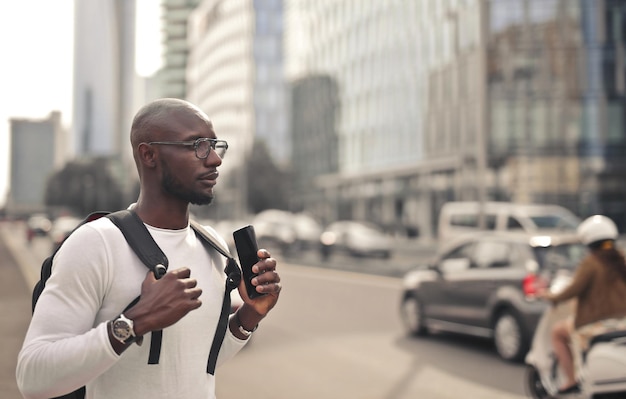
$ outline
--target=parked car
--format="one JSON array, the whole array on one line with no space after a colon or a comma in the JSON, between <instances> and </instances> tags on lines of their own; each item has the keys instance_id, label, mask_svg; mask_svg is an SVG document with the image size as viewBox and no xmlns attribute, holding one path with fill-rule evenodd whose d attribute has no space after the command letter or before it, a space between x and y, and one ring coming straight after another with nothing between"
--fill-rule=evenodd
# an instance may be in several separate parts
<instances>
[{"instance_id":1,"label":"parked car","mask_svg":"<svg viewBox=\"0 0 626 399\"><path fill-rule=\"evenodd\" d=\"M52 227L52 223L48 217L44 214L37 213L30 216L27 221L27 227L28 231L27 233L29 237L36 236L44 236L48 235Z\"/></svg>"},{"instance_id":2,"label":"parked car","mask_svg":"<svg viewBox=\"0 0 626 399\"><path fill-rule=\"evenodd\" d=\"M489 338L494 340L497 353L505 360L519 361L525 356L540 316L548 304L535 296L540 287L545 287L557 272L572 272L585 254L586 249L573 234L538 236L525 234L482 232L459 238L441 250L430 263L407 273L402 281L404 287L401 302L401 317L408 332L414 335L425 335L432 331L440 330Z\"/></svg>"},{"instance_id":3,"label":"parked car","mask_svg":"<svg viewBox=\"0 0 626 399\"><path fill-rule=\"evenodd\" d=\"M354 221L340 221L329 224L320 236L320 249L322 258L326 260L334 253L341 252L347 253L352 256L377 256L385 259L390 258L392 251L392 238L381 230L375 226L364 222Z\"/></svg>"}]
</instances>

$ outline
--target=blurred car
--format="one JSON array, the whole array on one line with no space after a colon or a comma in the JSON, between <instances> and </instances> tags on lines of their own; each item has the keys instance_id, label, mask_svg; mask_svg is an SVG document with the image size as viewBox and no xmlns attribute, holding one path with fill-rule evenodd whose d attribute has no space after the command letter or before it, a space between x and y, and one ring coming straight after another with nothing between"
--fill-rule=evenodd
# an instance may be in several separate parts
<instances>
[{"instance_id":1,"label":"blurred car","mask_svg":"<svg viewBox=\"0 0 626 399\"><path fill-rule=\"evenodd\" d=\"M53 246L53 250L56 250L73 230L82 222L82 219L74 216L58 216L52 223L51 229L49 234Z\"/></svg>"},{"instance_id":2,"label":"blurred car","mask_svg":"<svg viewBox=\"0 0 626 399\"><path fill-rule=\"evenodd\" d=\"M313 217L305 213L294 213L292 217L291 223L296 236L296 248L300 250L316 249L319 241L319 237L323 230L321 224Z\"/></svg>"},{"instance_id":3,"label":"blurred car","mask_svg":"<svg viewBox=\"0 0 626 399\"><path fill-rule=\"evenodd\" d=\"M576 215L562 206L549 204L526 204L506 202L487 202L483 204L473 201L464 201L456 202L446 202L441 209L438 222L438 237L441 242L457 236L479 231L479 215L481 211L484 213L485 225L486 230L522 232L529 234L550 234L573 233L582 221Z\"/></svg>"},{"instance_id":4,"label":"blurred car","mask_svg":"<svg viewBox=\"0 0 626 399\"><path fill-rule=\"evenodd\" d=\"M539 289L547 286L551 278L557 273L572 272L587 251L574 235L535 236L522 233L499 233L485 232L459 238L441 250L429 264L407 273L403 280L403 293L400 307L402 320L408 332L414 335L425 335L431 331L439 330L484 337L493 339L497 352L501 358L511 361L521 361L527 352L540 316L549 304L535 297Z\"/></svg>"},{"instance_id":5,"label":"blurred car","mask_svg":"<svg viewBox=\"0 0 626 399\"><path fill-rule=\"evenodd\" d=\"M48 217L44 214L37 213L30 216L27 221L28 237L37 236L44 236L48 235L52 227L52 223Z\"/></svg>"},{"instance_id":6,"label":"blurred car","mask_svg":"<svg viewBox=\"0 0 626 399\"><path fill-rule=\"evenodd\" d=\"M254 218L252 223L255 229L255 233L259 248L266 248L272 253L278 251L283 254L289 254L296 242L296 232L293 226L293 214L287 211L275 209L268 209L257 214Z\"/></svg>"},{"instance_id":7,"label":"blurred car","mask_svg":"<svg viewBox=\"0 0 626 399\"><path fill-rule=\"evenodd\" d=\"M376 256L384 259L390 258L392 250L392 238L375 226L364 222L352 221L337 221L327 226L320 236L320 248L322 259L327 260L332 254L340 252L346 253L352 256Z\"/></svg>"}]
</instances>

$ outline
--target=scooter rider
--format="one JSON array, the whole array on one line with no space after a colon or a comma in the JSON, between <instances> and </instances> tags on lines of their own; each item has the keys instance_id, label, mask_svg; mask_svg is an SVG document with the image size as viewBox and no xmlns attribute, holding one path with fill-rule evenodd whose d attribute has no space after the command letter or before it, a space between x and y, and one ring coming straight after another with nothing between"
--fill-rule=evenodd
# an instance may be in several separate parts
<instances>
[{"instance_id":1,"label":"scooter rider","mask_svg":"<svg viewBox=\"0 0 626 399\"><path fill-rule=\"evenodd\" d=\"M542 296L555 304L571 299L577 299L574 318L569 318L556 324L552 331L552 344L559 364L567 380L559 389L559 394L575 393L581 391L575 375L574 359L571 347L572 338L577 339L581 349L585 350L591 337L614 329L626 327L626 318L618 326L615 319L626 317L626 261L622 252L614 245L619 233L613 221L606 216L596 215L588 218L580 224L576 232L583 244L588 247L589 253L581 262L570 285L558 294L550 294L546 292Z\"/></svg>"}]
</instances>

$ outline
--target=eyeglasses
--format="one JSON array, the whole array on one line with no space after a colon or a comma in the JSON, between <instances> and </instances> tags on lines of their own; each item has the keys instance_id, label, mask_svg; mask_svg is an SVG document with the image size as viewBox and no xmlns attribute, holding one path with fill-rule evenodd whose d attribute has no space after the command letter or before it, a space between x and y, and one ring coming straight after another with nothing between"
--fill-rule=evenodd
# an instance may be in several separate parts
<instances>
[{"instance_id":1,"label":"eyeglasses","mask_svg":"<svg viewBox=\"0 0 626 399\"><path fill-rule=\"evenodd\" d=\"M205 159L209 156L211 148L221 158L223 159L228 148L228 142L221 140L206 138L199 138L194 141L156 141L147 143L150 145L156 144L161 145L171 145L194 146L195 154L198 159Z\"/></svg>"}]
</instances>

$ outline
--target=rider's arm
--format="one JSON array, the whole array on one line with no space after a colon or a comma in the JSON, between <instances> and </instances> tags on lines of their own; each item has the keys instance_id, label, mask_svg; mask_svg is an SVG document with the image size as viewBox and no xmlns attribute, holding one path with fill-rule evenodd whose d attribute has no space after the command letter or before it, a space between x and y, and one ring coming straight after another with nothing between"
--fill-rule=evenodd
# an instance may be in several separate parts
<instances>
[{"instance_id":1,"label":"rider's arm","mask_svg":"<svg viewBox=\"0 0 626 399\"><path fill-rule=\"evenodd\" d=\"M589 258L585 258L580 264L570 285L561 292L557 294L551 294L546 296L547 299L554 303L559 303L573 298L577 298L588 286L594 273L593 270L593 264Z\"/></svg>"}]
</instances>

